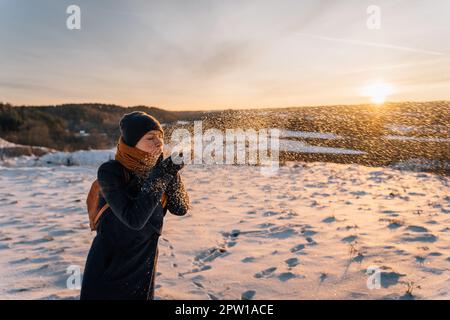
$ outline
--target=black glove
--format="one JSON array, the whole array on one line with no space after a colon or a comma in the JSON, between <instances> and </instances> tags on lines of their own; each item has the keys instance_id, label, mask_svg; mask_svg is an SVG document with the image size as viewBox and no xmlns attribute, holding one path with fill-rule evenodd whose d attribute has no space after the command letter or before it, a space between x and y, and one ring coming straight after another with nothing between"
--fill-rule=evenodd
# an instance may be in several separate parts
<instances>
[{"instance_id":1,"label":"black glove","mask_svg":"<svg viewBox=\"0 0 450 320\"><path fill-rule=\"evenodd\" d=\"M172 155L158 163L158 164L163 172L175 176L185 165L182 158L183 154L181 152L179 156L174 153Z\"/></svg>"},{"instance_id":2,"label":"black glove","mask_svg":"<svg viewBox=\"0 0 450 320\"><path fill-rule=\"evenodd\" d=\"M190 208L190 203L189 196L179 173L171 180L166 189L167 201L167 207L170 212L175 215L181 216L186 214Z\"/></svg>"},{"instance_id":3,"label":"black glove","mask_svg":"<svg viewBox=\"0 0 450 320\"><path fill-rule=\"evenodd\" d=\"M165 159L164 160L162 155L161 155L153 169L150 171L141 188L142 191L153 193L162 193L158 196L160 197L167 187L170 182L177 174L179 170L184 167L184 164L179 157L173 156L176 162L172 161L172 156Z\"/></svg>"}]
</instances>

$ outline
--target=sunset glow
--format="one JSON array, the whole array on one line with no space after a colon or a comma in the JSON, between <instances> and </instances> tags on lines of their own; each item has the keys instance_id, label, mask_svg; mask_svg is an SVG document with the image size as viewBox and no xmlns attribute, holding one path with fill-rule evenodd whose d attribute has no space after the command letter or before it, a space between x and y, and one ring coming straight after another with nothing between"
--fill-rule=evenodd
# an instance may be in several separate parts
<instances>
[{"instance_id":1,"label":"sunset glow","mask_svg":"<svg viewBox=\"0 0 450 320\"><path fill-rule=\"evenodd\" d=\"M392 85L386 83L378 82L380 83L375 83L368 86L363 89L363 95L366 96L370 97L372 103L377 104L383 104L386 100L387 97L393 93L393 90Z\"/></svg>"},{"instance_id":2,"label":"sunset glow","mask_svg":"<svg viewBox=\"0 0 450 320\"><path fill-rule=\"evenodd\" d=\"M421 101L450 100L450 65L448 44L450 25L450 0L420 1L411 6L411 1L377 1L381 14L374 14L365 1L320 1L308 0L264 1L212 1L202 0L197 2L148 0L116 1L105 8L103 1L77 0L76 4L80 9L80 29L69 29L66 25L72 16L66 12L67 6L48 0L39 1L38 11L29 1L8 0L0 2L0 71L0 101L21 105L39 105L96 102L126 106L147 105L173 111L253 108L374 103L378 105L391 98L394 89L396 101ZM362 88L366 86L370 95L362 95Z\"/></svg>"}]
</instances>

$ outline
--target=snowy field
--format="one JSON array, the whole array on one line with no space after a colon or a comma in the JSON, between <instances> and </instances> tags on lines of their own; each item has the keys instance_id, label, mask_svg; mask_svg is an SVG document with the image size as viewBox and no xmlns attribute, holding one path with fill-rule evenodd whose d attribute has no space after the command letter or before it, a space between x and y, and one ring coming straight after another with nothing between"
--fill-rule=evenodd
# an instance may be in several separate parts
<instances>
[{"instance_id":1,"label":"snowy field","mask_svg":"<svg viewBox=\"0 0 450 320\"><path fill-rule=\"evenodd\" d=\"M449 179L434 174L328 163L289 163L273 177L262 176L258 167L242 166L189 166L182 170L193 207L186 217L178 217L168 214L160 241L156 295L157 299L439 299L450 299L450 194ZM0 166L0 299L55 299L78 298L80 290L67 288L68 266L83 267L94 234L90 232L85 207L86 193L96 174L96 162L92 163L73 166L48 165L26 166ZM368 287L369 269L374 271L380 282Z\"/></svg>"}]
</instances>

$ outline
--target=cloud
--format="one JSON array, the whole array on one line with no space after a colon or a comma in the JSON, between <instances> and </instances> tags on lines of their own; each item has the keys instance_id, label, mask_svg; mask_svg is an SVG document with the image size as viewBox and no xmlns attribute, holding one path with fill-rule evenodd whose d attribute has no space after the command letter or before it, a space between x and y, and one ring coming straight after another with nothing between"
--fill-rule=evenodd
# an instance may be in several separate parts
<instances>
[{"instance_id":1,"label":"cloud","mask_svg":"<svg viewBox=\"0 0 450 320\"><path fill-rule=\"evenodd\" d=\"M390 44L384 43L371 42L341 38L328 37L326 36L312 34L298 33L298 35L315 39L319 39L321 40L339 43L354 45L372 47L382 48L396 50L411 52L421 54L437 56L449 56L449 54L441 52L421 49Z\"/></svg>"}]
</instances>

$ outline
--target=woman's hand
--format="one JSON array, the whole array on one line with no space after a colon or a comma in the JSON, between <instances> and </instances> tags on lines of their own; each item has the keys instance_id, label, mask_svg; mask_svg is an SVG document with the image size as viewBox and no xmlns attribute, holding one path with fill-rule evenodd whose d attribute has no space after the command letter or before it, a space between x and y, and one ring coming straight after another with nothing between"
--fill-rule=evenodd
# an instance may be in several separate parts
<instances>
[{"instance_id":1,"label":"woman's hand","mask_svg":"<svg viewBox=\"0 0 450 320\"><path fill-rule=\"evenodd\" d=\"M181 153L177 156L175 153L170 156L162 161L160 164L161 168L164 172L174 176L186 165L183 161L183 154Z\"/></svg>"},{"instance_id":2,"label":"woman's hand","mask_svg":"<svg viewBox=\"0 0 450 320\"><path fill-rule=\"evenodd\" d=\"M186 214L190 208L190 199L180 175L180 173L176 173L178 174L173 178L169 184L166 189L167 199L167 209L173 214L178 216L182 216Z\"/></svg>"},{"instance_id":3,"label":"woman's hand","mask_svg":"<svg viewBox=\"0 0 450 320\"><path fill-rule=\"evenodd\" d=\"M165 159L164 160L162 154L157 163L154 167L149 173L141 188L143 191L156 194L159 194L158 198L161 198L163 192L166 190L167 186L170 182L185 165L181 158L177 158L173 155Z\"/></svg>"}]
</instances>

